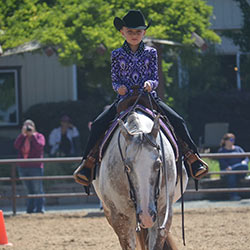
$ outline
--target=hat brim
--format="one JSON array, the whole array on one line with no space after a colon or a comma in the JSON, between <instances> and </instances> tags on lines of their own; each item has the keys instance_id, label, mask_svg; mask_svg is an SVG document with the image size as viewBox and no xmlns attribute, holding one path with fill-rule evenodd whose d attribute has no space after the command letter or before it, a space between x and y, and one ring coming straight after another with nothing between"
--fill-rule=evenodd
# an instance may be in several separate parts
<instances>
[{"instance_id":1,"label":"hat brim","mask_svg":"<svg viewBox=\"0 0 250 250\"><path fill-rule=\"evenodd\" d=\"M149 22L147 26L142 26L130 27L126 26L126 25L123 20L118 17L115 17L114 21L114 25L117 30L119 31L124 27L126 27L130 29L145 30L146 30L151 26L152 20L152 18Z\"/></svg>"},{"instance_id":2,"label":"hat brim","mask_svg":"<svg viewBox=\"0 0 250 250\"><path fill-rule=\"evenodd\" d=\"M119 31L121 30L124 25L125 27L125 24L122 19L118 18L120 17L115 17L114 22L113 22L116 29Z\"/></svg>"}]
</instances>

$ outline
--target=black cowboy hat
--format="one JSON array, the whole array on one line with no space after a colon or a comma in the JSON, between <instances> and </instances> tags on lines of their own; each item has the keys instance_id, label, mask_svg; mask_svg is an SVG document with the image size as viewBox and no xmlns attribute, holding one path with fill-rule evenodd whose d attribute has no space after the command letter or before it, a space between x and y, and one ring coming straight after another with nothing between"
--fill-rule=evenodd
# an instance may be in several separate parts
<instances>
[{"instance_id":1,"label":"black cowboy hat","mask_svg":"<svg viewBox=\"0 0 250 250\"><path fill-rule=\"evenodd\" d=\"M114 25L117 30L120 31L122 28L124 26L128 28L135 29L141 29L145 30L149 28L151 24L152 20L149 21L148 25L145 24L145 20L144 16L140 10L130 10L123 18L123 19L118 18L120 17L115 17L114 21Z\"/></svg>"}]
</instances>

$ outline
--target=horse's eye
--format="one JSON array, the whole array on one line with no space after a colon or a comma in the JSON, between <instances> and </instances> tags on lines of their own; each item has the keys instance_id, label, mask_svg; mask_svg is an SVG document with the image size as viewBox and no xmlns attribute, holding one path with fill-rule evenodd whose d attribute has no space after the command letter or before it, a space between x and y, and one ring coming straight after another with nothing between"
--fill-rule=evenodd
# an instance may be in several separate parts
<instances>
[{"instance_id":1,"label":"horse's eye","mask_svg":"<svg viewBox=\"0 0 250 250\"><path fill-rule=\"evenodd\" d=\"M156 161L154 164L154 169L155 171L159 171L161 167L162 163L161 161Z\"/></svg>"},{"instance_id":2,"label":"horse's eye","mask_svg":"<svg viewBox=\"0 0 250 250\"><path fill-rule=\"evenodd\" d=\"M125 165L125 170L128 174L129 173L131 172L131 168L127 165Z\"/></svg>"}]
</instances>

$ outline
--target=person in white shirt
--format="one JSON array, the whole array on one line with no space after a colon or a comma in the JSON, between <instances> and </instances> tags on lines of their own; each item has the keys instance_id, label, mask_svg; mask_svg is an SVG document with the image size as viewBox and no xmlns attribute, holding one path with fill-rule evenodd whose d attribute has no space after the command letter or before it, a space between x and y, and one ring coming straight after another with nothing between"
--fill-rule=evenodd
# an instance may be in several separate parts
<instances>
[{"instance_id":1,"label":"person in white shirt","mask_svg":"<svg viewBox=\"0 0 250 250\"><path fill-rule=\"evenodd\" d=\"M75 156L79 154L80 146L80 140L79 133L78 129L74 126L73 127L72 121L70 117L66 115L65 115L61 117L60 123L60 127L56 128L52 130L49 136L50 154L52 156Z\"/></svg>"}]
</instances>

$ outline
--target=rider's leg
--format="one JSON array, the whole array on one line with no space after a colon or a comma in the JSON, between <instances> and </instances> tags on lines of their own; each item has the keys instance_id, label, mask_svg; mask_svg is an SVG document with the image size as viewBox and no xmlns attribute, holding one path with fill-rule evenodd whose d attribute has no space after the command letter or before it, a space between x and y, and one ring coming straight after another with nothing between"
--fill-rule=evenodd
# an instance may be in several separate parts
<instances>
[{"instance_id":1,"label":"rider's leg","mask_svg":"<svg viewBox=\"0 0 250 250\"><path fill-rule=\"evenodd\" d=\"M178 137L180 137L183 141L182 150L187 162L191 167L192 171L191 175L196 179L199 179L208 171L206 163L202 161L199 157L198 151L196 146L190 135L185 122L183 118L179 115L172 109L162 101L159 98L157 101L160 107L164 112L170 122L173 126Z\"/></svg>"},{"instance_id":2,"label":"rider's leg","mask_svg":"<svg viewBox=\"0 0 250 250\"><path fill-rule=\"evenodd\" d=\"M77 169L75 170L74 175L75 181L83 185L89 185L92 179L93 167L94 169L95 164L95 160L91 155L90 157L90 153L93 148L97 143L99 139L105 132L108 128L110 124L110 123L115 117L117 112L116 111L116 103L113 103L110 107L101 113L94 121L91 126L91 130L90 133L85 150L84 151L83 158L81 163Z\"/></svg>"}]
</instances>

